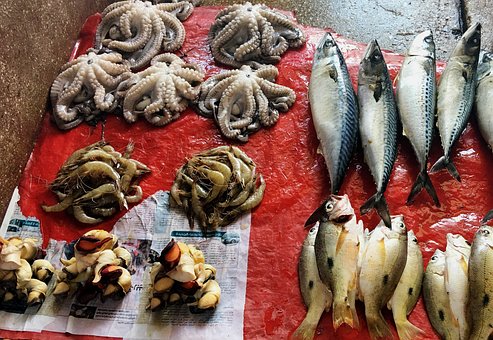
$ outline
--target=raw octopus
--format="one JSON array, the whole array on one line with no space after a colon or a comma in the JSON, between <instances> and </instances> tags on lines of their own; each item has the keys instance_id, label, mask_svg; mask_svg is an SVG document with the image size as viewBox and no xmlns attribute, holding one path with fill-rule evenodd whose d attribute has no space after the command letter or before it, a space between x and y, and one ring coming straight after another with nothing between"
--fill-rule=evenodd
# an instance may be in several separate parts
<instances>
[{"instance_id":1,"label":"raw octopus","mask_svg":"<svg viewBox=\"0 0 493 340\"><path fill-rule=\"evenodd\" d=\"M128 203L136 203L142 199L142 190L137 182L142 175L150 172L149 168L139 161L129 158L133 148L132 142L128 145L124 155L116 151L107 142L101 141L76 151L68 158L59 171L55 180L50 184L50 188L57 196L60 202L52 206L42 205L43 210L47 212L60 212L67 209L72 213L77 220L83 223L92 224L101 222L104 218L109 217L124 208L128 208Z\"/></svg>"}]
</instances>

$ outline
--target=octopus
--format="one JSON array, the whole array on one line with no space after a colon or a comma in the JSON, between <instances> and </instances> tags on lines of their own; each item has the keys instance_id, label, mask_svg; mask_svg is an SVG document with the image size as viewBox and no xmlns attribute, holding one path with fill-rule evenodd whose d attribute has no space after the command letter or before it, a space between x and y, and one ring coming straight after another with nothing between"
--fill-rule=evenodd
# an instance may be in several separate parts
<instances>
[{"instance_id":1,"label":"octopus","mask_svg":"<svg viewBox=\"0 0 493 340\"><path fill-rule=\"evenodd\" d=\"M295 92L290 88L274 83L278 73L277 67L270 65L264 65L256 70L247 65L243 65L240 69L226 71L211 77L202 83L198 105L199 112L206 117L214 118L221 132L226 138L238 140L244 142L248 142L248 135L258 130L263 126L269 127L275 124L279 117L279 112L286 112L293 104L296 98Z\"/></svg>"},{"instance_id":2,"label":"octopus","mask_svg":"<svg viewBox=\"0 0 493 340\"><path fill-rule=\"evenodd\" d=\"M114 3L108 6L102 13L102 20L97 29L95 41L95 49L105 47L120 52L130 63L132 69L138 69L146 66L151 59L159 53L161 49L165 52L177 51L183 44L185 37L185 30L180 20L184 20L189 17L193 10L193 5L189 2L185 1L174 3L162 3L154 5L150 1L128 0Z\"/></svg>"},{"instance_id":3,"label":"octopus","mask_svg":"<svg viewBox=\"0 0 493 340\"><path fill-rule=\"evenodd\" d=\"M79 125L82 121L95 122L101 116L101 112L109 112L116 108L117 104L114 93L120 82L131 76L130 68L119 53L108 51L102 51L99 55L91 48L87 53L68 63L63 66L60 73L54 81L51 88L50 97L53 109L53 118L58 127L63 130L67 130Z\"/></svg>"},{"instance_id":4,"label":"octopus","mask_svg":"<svg viewBox=\"0 0 493 340\"><path fill-rule=\"evenodd\" d=\"M180 1L176 0L153 0L153 4L166 3L176 3ZM202 0L185 0L191 3L194 7L198 7L200 5L201 1Z\"/></svg>"},{"instance_id":5,"label":"octopus","mask_svg":"<svg viewBox=\"0 0 493 340\"><path fill-rule=\"evenodd\" d=\"M134 75L127 80L121 83L118 90L119 96L124 97L123 106L123 116L127 122L132 123L136 121L139 116L143 115L148 122L156 126L163 126L178 118L183 111L188 107L189 102L196 99L200 90L200 85L204 78L204 73L198 65L187 63L174 54L167 53L153 57L150 67Z\"/></svg>"},{"instance_id":6,"label":"octopus","mask_svg":"<svg viewBox=\"0 0 493 340\"><path fill-rule=\"evenodd\" d=\"M217 15L209 33L212 54L218 62L238 68L244 64L254 65L258 62L262 64L279 62L282 54L290 47L297 48L304 44L305 38L303 31L299 28L286 16L263 5L254 5L247 2L242 5L235 5L227 7Z\"/></svg>"}]
</instances>

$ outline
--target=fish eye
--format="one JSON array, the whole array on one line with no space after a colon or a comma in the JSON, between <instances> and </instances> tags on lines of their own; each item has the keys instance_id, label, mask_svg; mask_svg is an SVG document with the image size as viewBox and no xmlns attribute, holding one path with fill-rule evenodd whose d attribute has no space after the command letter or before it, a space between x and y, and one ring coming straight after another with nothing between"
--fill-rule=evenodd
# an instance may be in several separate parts
<instances>
[{"instance_id":1,"label":"fish eye","mask_svg":"<svg viewBox=\"0 0 493 340\"><path fill-rule=\"evenodd\" d=\"M310 230L310 233L314 233L315 232L317 228L316 227L312 227Z\"/></svg>"},{"instance_id":2,"label":"fish eye","mask_svg":"<svg viewBox=\"0 0 493 340\"><path fill-rule=\"evenodd\" d=\"M474 44L477 44L478 42L478 38L476 37L472 39L472 43Z\"/></svg>"},{"instance_id":3,"label":"fish eye","mask_svg":"<svg viewBox=\"0 0 493 340\"><path fill-rule=\"evenodd\" d=\"M434 42L433 41L433 37L432 36L428 36L423 40L428 43Z\"/></svg>"},{"instance_id":4,"label":"fish eye","mask_svg":"<svg viewBox=\"0 0 493 340\"><path fill-rule=\"evenodd\" d=\"M326 208L329 212L330 211L333 209L334 205L332 203L328 203L326 206Z\"/></svg>"},{"instance_id":5,"label":"fish eye","mask_svg":"<svg viewBox=\"0 0 493 340\"><path fill-rule=\"evenodd\" d=\"M468 246L471 246L471 243L466 240L467 241L465 241Z\"/></svg>"},{"instance_id":6,"label":"fish eye","mask_svg":"<svg viewBox=\"0 0 493 340\"><path fill-rule=\"evenodd\" d=\"M413 238L413 240L412 241L417 244L418 242L417 238Z\"/></svg>"},{"instance_id":7,"label":"fish eye","mask_svg":"<svg viewBox=\"0 0 493 340\"><path fill-rule=\"evenodd\" d=\"M436 255L432 256L431 260L434 261L435 261L439 258L437 257L439 256Z\"/></svg>"},{"instance_id":8,"label":"fish eye","mask_svg":"<svg viewBox=\"0 0 493 340\"><path fill-rule=\"evenodd\" d=\"M402 222L399 223L399 228L404 229L405 227L404 223Z\"/></svg>"},{"instance_id":9,"label":"fish eye","mask_svg":"<svg viewBox=\"0 0 493 340\"><path fill-rule=\"evenodd\" d=\"M372 60L375 61L379 61L381 60L381 56L379 54L375 54L372 56Z\"/></svg>"},{"instance_id":10,"label":"fish eye","mask_svg":"<svg viewBox=\"0 0 493 340\"><path fill-rule=\"evenodd\" d=\"M487 236L490 234L489 230L486 229L482 229L481 231L482 235Z\"/></svg>"}]
</instances>

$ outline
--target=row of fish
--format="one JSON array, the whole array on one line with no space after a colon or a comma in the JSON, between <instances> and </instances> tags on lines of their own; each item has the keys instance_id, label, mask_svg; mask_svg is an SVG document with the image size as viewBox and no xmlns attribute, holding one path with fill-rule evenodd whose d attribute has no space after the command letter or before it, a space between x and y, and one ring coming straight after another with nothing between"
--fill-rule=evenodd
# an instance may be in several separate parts
<instances>
[{"instance_id":1,"label":"row of fish","mask_svg":"<svg viewBox=\"0 0 493 340\"><path fill-rule=\"evenodd\" d=\"M460 339L481 340L491 338L493 329L493 309L490 303L490 297L493 292L493 285L491 281L493 273L493 227L482 225L476 233L472 245L467 242L462 236L458 235L447 234L447 246L445 252L437 249L431 258L424 275L423 286L423 295L429 320L442 339Z\"/></svg>"},{"instance_id":2,"label":"row of fish","mask_svg":"<svg viewBox=\"0 0 493 340\"><path fill-rule=\"evenodd\" d=\"M417 240L412 231L407 232L402 215L391 217L391 230L381 223L371 232L364 230L362 222L357 222L347 195L341 196L331 195L329 199L307 219L307 225L319 222L309 232L303 244L299 265L300 286L304 302L308 309L307 315L293 335L293 339L312 339L321 315L332 308L334 329L336 330L344 323L359 330L359 321L355 305L356 299L363 301L365 306L365 314L369 332L372 338L392 337L392 331L382 315L382 309L386 306L392 311L398 334L401 339L414 339L423 332L408 321L407 316L413 309L419 297L423 273L423 264L421 252Z\"/></svg>"},{"instance_id":3,"label":"row of fish","mask_svg":"<svg viewBox=\"0 0 493 340\"><path fill-rule=\"evenodd\" d=\"M476 75L480 49L481 25L475 24L466 31L453 51L436 90L435 46L432 31L425 31L415 38L404 61L398 77L395 97L387 67L377 41L373 40L368 46L360 65L358 77L358 97L356 97L343 56L332 36L328 33L323 37L315 52L309 88L310 104L315 127L329 172L332 194L337 194L342 184L346 170L358 141L358 129L365 158L375 182L377 191L360 209L363 215L375 207L387 227L391 227L390 216L384 195L397 154L397 140L400 119L404 133L410 141L420 164L420 171L407 200L409 204L424 187L438 207L439 200L427 173L427 163L433 136L436 110L438 116L437 123L440 132L444 154L431 168L432 172L445 168L460 182L460 175L451 160L451 149L466 126L475 97ZM488 64L484 66L484 80L479 82L478 94L489 91L493 82ZM493 121L485 112L486 122L483 127L493 143ZM478 106L489 107L488 94L483 94L478 100ZM486 62L491 61L491 55L487 55Z\"/></svg>"}]
</instances>

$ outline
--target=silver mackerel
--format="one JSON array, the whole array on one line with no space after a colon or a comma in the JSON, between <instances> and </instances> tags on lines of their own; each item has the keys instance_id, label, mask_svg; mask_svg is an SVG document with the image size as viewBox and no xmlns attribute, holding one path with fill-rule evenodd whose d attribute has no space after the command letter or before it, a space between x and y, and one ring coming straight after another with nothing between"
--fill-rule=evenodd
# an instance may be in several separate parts
<instances>
[{"instance_id":1,"label":"silver mackerel","mask_svg":"<svg viewBox=\"0 0 493 340\"><path fill-rule=\"evenodd\" d=\"M319 43L314 55L312 70L309 87L309 96L312 115L317 136L320 141L321 149L329 172L332 194L337 194L341 186L357 141L358 127L358 110L356 98L344 58L336 42L330 33L326 33Z\"/></svg>"},{"instance_id":2,"label":"silver mackerel","mask_svg":"<svg viewBox=\"0 0 493 340\"><path fill-rule=\"evenodd\" d=\"M436 79L435 46L432 32L428 30L417 35L411 44L399 74L396 90L396 98L404 135L410 140L420 165L420 170L407 200L408 204L412 202L416 196L424 187L434 201L435 205L440 206L438 198L427 172L427 163L432 141L435 121L436 95Z\"/></svg>"},{"instance_id":3,"label":"silver mackerel","mask_svg":"<svg viewBox=\"0 0 493 340\"><path fill-rule=\"evenodd\" d=\"M397 113L393 90L386 64L377 41L373 40L368 46L363 59L360 64L358 79L358 97L360 116L359 127L365 160L370 169L378 191L360 208L362 215L368 212L375 207L387 227L391 229L391 222L387 204L385 200L384 195L396 157L397 149Z\"/></svg>"},{"instance_id":4,"label":"silver mackerel","mask_svg":"<svg viewBox=\"0 0 493 340\"><path fill-rule=\"evenodd\" d=\"M458 172L451 159L452 147L459 138L466 126L474 100L476 83L477 66L479 57L481 38L481 25L478 22L467 30L461 38L453 51L439 82L437 102L437 120L444 154L432 167L430 171L435 172L445 168L457 181L461 180Z\"/></svg>"}]
</instances>

